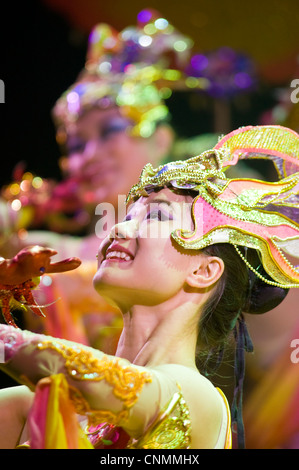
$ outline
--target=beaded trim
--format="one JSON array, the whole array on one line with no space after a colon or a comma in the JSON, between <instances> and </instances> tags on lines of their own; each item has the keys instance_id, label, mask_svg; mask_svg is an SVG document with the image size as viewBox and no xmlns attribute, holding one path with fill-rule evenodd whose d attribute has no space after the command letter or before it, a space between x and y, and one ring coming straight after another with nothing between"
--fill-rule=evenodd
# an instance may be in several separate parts
<instances>
[{"instance_id":1,"label":"beaded trim","mask_svg":"<svg viewBox=\"0 0 299 470\"><path fill-rule=\"evenodd\" d=\"M233 245L236 250L236 251L241 258L249 269L259 278L265 282L267 284L278 287L287 289L290 288L299 288L299 284L284 284L284 285L277 282L271 281L267 279L259 273L256 269L252 267L245 257L243 255L237 246L238 245L233 244Z\"/></svg>"}]
</instances>

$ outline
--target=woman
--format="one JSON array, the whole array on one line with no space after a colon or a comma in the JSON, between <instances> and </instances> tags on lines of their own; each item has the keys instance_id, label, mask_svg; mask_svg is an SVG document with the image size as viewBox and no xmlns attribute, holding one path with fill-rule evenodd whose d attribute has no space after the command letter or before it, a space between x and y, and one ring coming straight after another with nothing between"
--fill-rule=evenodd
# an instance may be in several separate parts
<instances>
[{"instance_id":1,"label":"woman","mask_svg":"<svg viewBox=\"0 0 299 470\"><path fill-rule=\"evenodd\" d=\"M1 396L1 412L10 414L10 430L1 419L3 446L14 447L25 442L28 437L32 448L100 448L112 446L127 448L230 448L230 418L225 397L197 369L198 363L204 373L208 359L219 362L230 334L234 332L237 343L235 369L236 379L236 395L232 406L233 420L237 427L239 446L243 446L241 410L244 372L244 349L252 350L242 312L261 313L280 303L290 287L299 287L299 273L281 254L281 248L294 255L299 235L299 226L289 218L278 213L279 210L297 211L299 173L294 174L277 183L245 179L227 180L223 171L241 158L271 156L279 169L282 163L285 172L299 161L299 136L290 130L274 126L242 128L221 139L214 149L186 161L171 163L154 169L150 164L145 167L137 184L133 186L128 196L129 210L123 223L117 224L100 248L98 270L94 278L94 285L97 291L122 311L124 326L115 356L106 356L101 352L73 343L17 330L5 325L0 328L0 338L5 347L5 363L2 368L35 391L35 396L23 388ZM41 270L52 272L49 261ZM37 262L31 274L37 275L39 266ZM201 353L197 365L197 349ZM75 412L81 417L79 426Z\"/></svg>"}]
</instances>

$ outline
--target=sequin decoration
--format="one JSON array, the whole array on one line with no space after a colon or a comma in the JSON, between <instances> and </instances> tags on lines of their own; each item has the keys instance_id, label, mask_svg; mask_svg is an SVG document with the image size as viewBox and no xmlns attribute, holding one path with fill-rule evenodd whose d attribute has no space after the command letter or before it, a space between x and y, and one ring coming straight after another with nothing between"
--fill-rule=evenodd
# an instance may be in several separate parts
<instances>
[{"instance_id":1,"label":"sequin decoration","mask_svg":"<svg viewBox=\"0 0 299 470\"><path fill-rule=\"evenodd\" d=\"M165 408L159 415L143 436L137 440L132 439L128 444L127 448L132 449L188 449L191 441L191 424L188 407L181 393L176 392Z\"/></svg>"}]
</instances>

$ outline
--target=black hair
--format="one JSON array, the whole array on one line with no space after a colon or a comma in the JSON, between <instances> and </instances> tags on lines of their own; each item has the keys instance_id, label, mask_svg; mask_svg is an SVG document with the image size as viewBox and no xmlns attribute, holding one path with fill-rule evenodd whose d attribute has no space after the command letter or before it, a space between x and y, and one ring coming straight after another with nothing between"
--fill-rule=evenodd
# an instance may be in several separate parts
<instances>
[{"instance_id":1,"label":"black hair","mask_svg":"<svg viewBox=\"0 0 299 470\"><path fill-rule=\"evenodd\" d=\"M208 359L210 355L213 357L218 356L221 358L226 346L230 343L230 337L237 319L247 299L249 282L248 269L244 262L237 253L233 245L222 243L207 246L201 251L208 256L216 256L222 259L224 263L224 271L217 283L213 293L203 307L198 327L197 356L201 361L205 358ZM205 367L208 367L208 362L205 362Z\"/></svg>"},{"instance_id":2,"label":"black hair","mask_svg":"<svg viewBox=\"0 0 299 470\"><path fill-rule=\"evenodd\" d=\"M207 356L212 352L215 357L215 351L221 355L226 346L230 344L230 338L239 317L244 313L257 314L264 313L273 309L284 299L289 290L268 284L258 277L246 265L237 252L234 246L227 243L219 243L206 247L201 251L208 256L216 256L222 259L224 263L224 271L216 286L214 292L204 306L201 316L198 329L198 356L202 357ZM242 251L249 264L265 278L271 280L270 276L266 273L262 265L258 252L255 249L238 247Z\"/></svg>"}]
</instances>

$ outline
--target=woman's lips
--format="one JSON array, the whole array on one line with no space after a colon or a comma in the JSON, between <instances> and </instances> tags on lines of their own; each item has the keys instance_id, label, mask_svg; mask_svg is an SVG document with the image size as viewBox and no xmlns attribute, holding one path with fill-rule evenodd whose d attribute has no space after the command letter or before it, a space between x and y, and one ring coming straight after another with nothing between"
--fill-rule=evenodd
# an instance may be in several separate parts
<instances>
[{"instance_id":1,"label":"woman's lips","mask_svg":"<svg viewBox=\"0 0 299 470\"><path fill-rule=\"evenodd\" d=\"M126 261L130 261L132 258L128 255L123 252L115 251L110 251L106 256L105 260L113 260Z\"/></svg>"},{"instance_id":2,"label":"woman's lips","mask_svg":"<svg viewBox=\"0 0 299 470\"><path fill-rule=\"evenodd\" d=\"M134 259L134 257L130 251L124 247L120 245L117 245L113 243L107 250L103 261L115 261L126 262L130 261Z\"/></svg>"}]
</instances>

